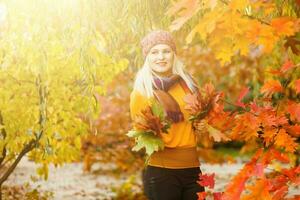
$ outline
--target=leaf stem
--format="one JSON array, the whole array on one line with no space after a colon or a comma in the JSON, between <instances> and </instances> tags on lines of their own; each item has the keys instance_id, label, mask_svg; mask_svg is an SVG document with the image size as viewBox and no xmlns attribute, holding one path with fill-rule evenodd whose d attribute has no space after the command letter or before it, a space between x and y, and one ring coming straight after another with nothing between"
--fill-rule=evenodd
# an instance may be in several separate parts
<instances>
[{"instance_id":1,"label":"leaf stem","mask_svg":"<svg viewBox=\"0 0 300 200\"><path fill-rule=\"evenodd\" d=\"M236 105L222 98L219 99L221 100L228 104L237 108L240 108L244 111L252 114L257 117L258 115L257 114L247 110L247 109L244 108Z\"/></svg>"}]
</instances>

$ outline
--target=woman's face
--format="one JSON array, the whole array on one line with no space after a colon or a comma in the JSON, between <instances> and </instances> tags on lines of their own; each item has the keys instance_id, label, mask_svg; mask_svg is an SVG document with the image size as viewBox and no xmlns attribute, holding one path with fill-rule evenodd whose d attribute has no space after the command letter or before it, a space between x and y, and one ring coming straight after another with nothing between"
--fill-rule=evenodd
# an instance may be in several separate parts
<instances>
[{"instance_id":1,"label":"woman's face","mask_svg":"<svg viewBox=\"0 0 300 200\"><path fill-rule=\"evenodd\" d=\"M172 70L174 59L174 53L172 49L169 45L163 44L157 44L151 48L147 56L148 56L148 62L151 69L156 73L161 76L168 76L172 74Z\"/></svg>"}]
</instances>

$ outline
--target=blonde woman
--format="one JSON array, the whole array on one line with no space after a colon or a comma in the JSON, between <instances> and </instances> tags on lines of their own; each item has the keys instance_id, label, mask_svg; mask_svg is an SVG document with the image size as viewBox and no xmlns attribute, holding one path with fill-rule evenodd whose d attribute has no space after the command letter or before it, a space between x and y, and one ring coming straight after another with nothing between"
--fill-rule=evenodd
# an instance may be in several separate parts
<instances>
[{"instance_id":1,"label":"blonde woman","mask_svg":"<svg viewBox=\"0 0 300 200\"><path fill-rule=\"evenodd\" d=\"M164 150L156 152L151 155L147 166L144 171L143 180L145 195L151 200L197 200L197 193L205 190L197 182L198 176L201 171L196 149L196 136L193 130L192 125L188 120L189 116L188 112L184 109L185 103L183 99L187 93L193 93L197 91L197 86L189 74L184 69L183 63L179 61L176 55L176 48L174 40L169 32L161 30L157 30L151 32L142 39L141 44L143 53L145 60L144 64L137 74L133 90L130 97L130 105L131 117L133 118L150 103L149 99L156 98L163 107L168 118L172 123L168 133L162 133L161 136L165 146Z\"/></svg>"}]
</instances>

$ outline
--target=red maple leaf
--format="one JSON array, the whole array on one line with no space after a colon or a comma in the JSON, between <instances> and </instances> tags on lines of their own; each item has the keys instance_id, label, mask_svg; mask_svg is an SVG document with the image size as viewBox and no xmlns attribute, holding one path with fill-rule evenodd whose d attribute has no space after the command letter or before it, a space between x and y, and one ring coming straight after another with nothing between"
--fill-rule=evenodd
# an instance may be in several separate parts
<instances>
[{"instance_id":1,"label":"red maple leaf","mask_svg":"<svg viewBox=\"0 0 300 200\"><path fill-rule=\"evenodd\" d=\"M249 93L249 89L250 88L246 87L244 88L243 88L239 95L238 99L236 103L236 105L240 106L241 107L245 108L245 105L242 101L242 99Z\"/></svg>"},{"instance_id":2,"label":"red maple leaf","mask_svg":"<svg viewBox=\"0 0 300 200\"><path fill-rule=\"evenodd\" d=\"M197 193L198 197L198 200L205 200L205 198L207 194L206 192L199 192Z\"/></svg>"},{"instance_id":3,"label":"red maple leaf","mask_svg":"<svg viewBox=\"0 0 300 200\"><path fill-rule=\"evenodd\" d=\"M270 96L274 93L277 92L281 92L283 91L283 87L282 87L280 82L277 80L270 80L266 82L262 87L260 91L261 93L265 93L265 96Z\"/></svg>"},{"instance_id":4,"label":"red maple leaf","mask_svg":"<svg viewBox=\"0 0 300 200\"><path fill-rule=\"evenodd\" d=\"M213 193L214 200L222 200L222 193L220 192L217 192Z\"/></svg>"},{"instance_id":5,"label":"red maple leaf","mask_svg":"<svg viewBox=\"0 0 300 200\"><path fill-rule=\"evenodd\" d=\"M285 185L283 186L278 190L275 192L274 193L273 197L272 195L272 200L282 200L286 195L288 191L288 186Z\"/></svg>"},{"instance_id":6,"label":"red maple leaf","mask_svg":"<svg viewBox=\"0 0 300 200\"><path fill-rule=\"evenodd\" d=\"M284 73L290 69L294 68L295 67L294 62L293 64L290 60L286 60L284 64L282 66L280 70L281 71Z\"/></svg>"},{"instance_id":7,"label":"red maple leaf","mask_svg":"<svg viewBox=\"0 0 300 200\"><path fill-rule=\"evenodd\" d=\"M199 181L197 181L197 183L204 187L208 187L207 186L212 189L214 188L215 181L214 180L215 173L210 174L212 175L206 174L199 174Z\"/></svg>"}]
</instances>

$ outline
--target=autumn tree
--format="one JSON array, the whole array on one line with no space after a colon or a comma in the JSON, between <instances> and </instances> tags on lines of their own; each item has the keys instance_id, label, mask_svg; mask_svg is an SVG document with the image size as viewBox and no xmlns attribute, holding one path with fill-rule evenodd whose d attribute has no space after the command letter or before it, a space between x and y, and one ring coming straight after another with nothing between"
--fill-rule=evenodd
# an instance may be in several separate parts
<instances>
[{"instance_id":1,"label":"autumn tree","mask_svg":"<svg viewBox=\"0 0 300 200\"><path fill-rule=\"evenodd\" d=\"M246 59L255 60L259 63L263 77L258 88L255 92L244 86L237 100L227 101L223 99L222 103L216 104L214 110L206 120L208 124L214 127L214 134L226 133L232 140L238 140L246 142L255 141L260 147L253 157L233 179L228 185L223 194L219 193L213 193L214 199L256 199L262 196L266 199L284 199L287 193L290 184L299 184L299 165L295 162L289 160L287 155L294 153L300 148L296 140L299 136L299 65L300 60L299 53L299 13L300 8L299 1L241 1L184 0L176 2L166 13L176 17L170 28L174 31L187 28L184 26L192 27L185 41L191 45L199 43L217 59L220 67L225 66L238 67L237 59L241 62ZM278 169L271 173L265 174L264 170L277 161L291 164L286 168ZM213 188L212 176L202 176L199 184ZM224 104L229 104L237 109L230 112L224 111ZM251 97L250 101L245 102L244 97L250 93ZM199 194L199 199L205 199L206 193ZM247 185L251 179L254 185ZM247 194L242 192L247 190Z\"/></svg>"}]
</instances>

